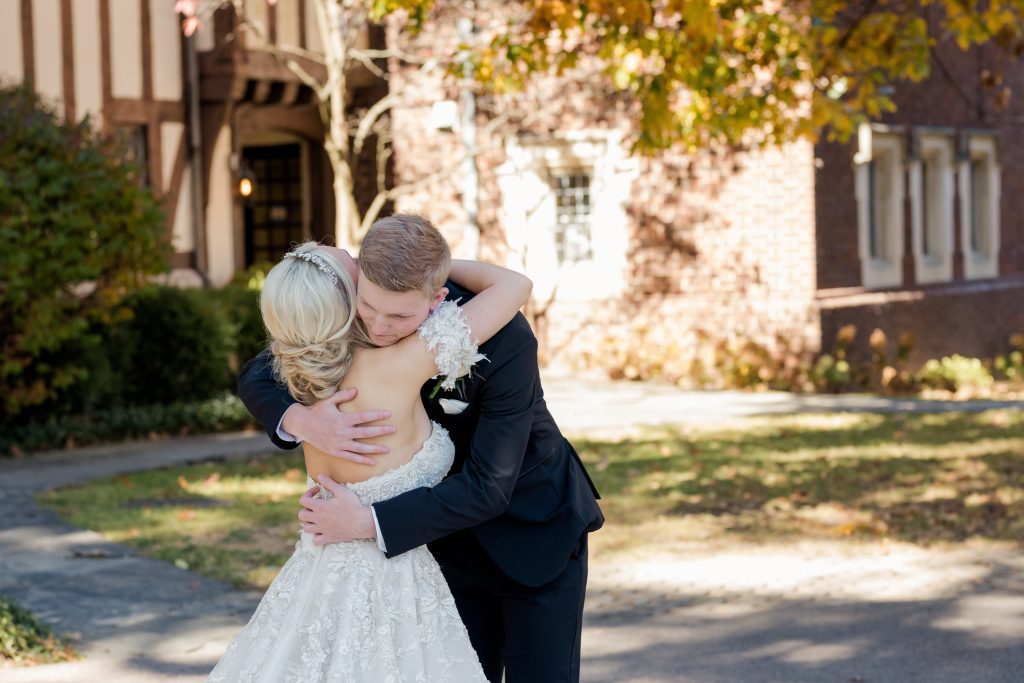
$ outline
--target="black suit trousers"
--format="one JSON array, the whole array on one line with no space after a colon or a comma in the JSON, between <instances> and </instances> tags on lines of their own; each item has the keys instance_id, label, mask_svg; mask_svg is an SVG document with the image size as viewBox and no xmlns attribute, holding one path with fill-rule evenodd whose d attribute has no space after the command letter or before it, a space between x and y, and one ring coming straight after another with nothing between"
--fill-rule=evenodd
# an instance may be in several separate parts
<instances>
[{"instance_id":1,"label":"black suit trousers","mask_svg":"<svg viewBox=\"0 0 1024 683\"><path fill-rule=\"evenodd\" d=\"M441 567L488 679L492 683L569 683L579 682L582 619L587 577L587 533L582 535L564 570L552 580L538 587L526 586L511 579L494 564L469 532L459 532L429 545Z\"/></svg>"}]
</instances>

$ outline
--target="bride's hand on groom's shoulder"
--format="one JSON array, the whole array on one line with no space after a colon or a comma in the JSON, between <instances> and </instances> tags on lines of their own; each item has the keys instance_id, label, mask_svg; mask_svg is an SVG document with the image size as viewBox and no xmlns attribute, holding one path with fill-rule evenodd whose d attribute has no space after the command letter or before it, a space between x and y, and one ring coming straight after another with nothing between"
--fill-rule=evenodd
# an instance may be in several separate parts
<instances>
[{"instance_id":1,"label":"bride's hand on groom's shoulder","mask_svg":"<svg viewBox=\"0 0 1024 683\"><path fill-rule=\"evenodd\" d=\"M333 497L326 499L315 497L317 487L309 489L299 500L302 507L297 516L303 523L303 530L314 535L314 543L318 545L362 539L376 539L376 529L370 508L362 504L358 497L344 485L336 482L326 475L321 474L316 478L320 486L332 493Z\"/></svg>"},{"instance_id":2,"label":"bride's hand on groom's shoulder","mask_svg":"<svg viewBox=\"0 0 1024 683\"><path fill-rule=\"evenodd\" d=\"M355 463L373 465L375 460L366 456L384 454L390 451L386 446L366 443L360 440L395 433L395 427L388 425L362 426L369 423L390 418L390 411L380 410L351 413L343 411L342 405L352 400L357 394L356 388L340 389L334 395L309 406L295 404L286 411L281 426L300 441L305 442L330 455Z\"/></svg>"}]
</instances>

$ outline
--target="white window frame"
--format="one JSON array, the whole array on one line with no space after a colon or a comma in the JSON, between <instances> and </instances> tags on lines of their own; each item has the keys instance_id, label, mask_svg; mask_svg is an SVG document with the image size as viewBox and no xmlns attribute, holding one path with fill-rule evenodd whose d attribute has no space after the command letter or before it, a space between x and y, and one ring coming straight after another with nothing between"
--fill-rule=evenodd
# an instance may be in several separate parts
<instances>
[{"instance_id":1,"label":"white window frame","mask_svg":"<svg viewBox=\"0 0 1024 683\"><path fill-rule=\"evenodd\" d=\"M549 169L549 176L556 201L556 222L551 226L555 234L556 248L556 258L560 266L568 264L594 260L594 235L593 228L595 217L593 212L594 200L593 190L595 184L593 167L587 168L555 168ZM586 194L588 211L585 224L586 256L575 257L565 252L573 251L570 245L564 243L566 235L560 219L558 203L558 196L560 189L557 182L558 178L575 176L587 178ZM558 232L563 231L563 254L557 254ZM574 187L575 194L579 194L578 189ZM580 221L570 221L578 225Z\"/></svg>"},{"instance_id":2,"label":"white window frame","mask_svg":"<svg viewBox=\"0 0 1024 683\"><path fill-rule=\"evenodd\" d=\"M629 224L625 209L637 165L616 131L582 130L551 137L524 138L512 137L506 141L507 160L496 171L502 198L503 217L509 248L509 265L522 270L534 280L533 298L541 302L550 299L584 302L621 296L625 292L629 230ZM591 258L559 263L556 242L557 199L552 180L554 175L574 172L590 173L590 218Z\"/></svg>"},{"instance_id":3,"label":"white window frame","mask_svg":"<svg viewBox=\"0 0 1024 683\"><path fill-rule=\"evenodd\" d=\"M951 281L953 277L955 162L955 139L952 134L943 132L928 133L915 131L915 155L908 165L911 206L911 223L916 283L925 284Z\"/></svg>"},{"instance_id":4,"label":"white window frame","mask_svg":"<svg viewBox=\"0 0 1024 683\"><path fill-rule=\"evenodd\" d=\"M867 288L900 287L903 281L905 170L905 136L901 130L878 125L863 124L858 131L858 151L854 158L855 168L855 188L858 210L858 239L862 285ZM881 200L881 206L872 206L872 169L874 169L876 198ZM875 253L872 253L872 210L877 230Z\"/></svg>"},{"instance_id":5,"label":"white window frame","mask_svg":"<svg viewBox=\"0 0 1024 683\"><path fill-rule=\"evenodd\" d=\"M982 133L967 133L965 148L960 160L958 173L959 183L961 239L962 246L964 278L968 280L995 278L999 272L1001 178L1001 169L995 135ZM972 244L972 222L977 219L979 232L977 244ZM981 202L976 201L975 194L981 181ZM979 178L972 177L976 170L980 172Z\"/></svg>"}]
</instances>

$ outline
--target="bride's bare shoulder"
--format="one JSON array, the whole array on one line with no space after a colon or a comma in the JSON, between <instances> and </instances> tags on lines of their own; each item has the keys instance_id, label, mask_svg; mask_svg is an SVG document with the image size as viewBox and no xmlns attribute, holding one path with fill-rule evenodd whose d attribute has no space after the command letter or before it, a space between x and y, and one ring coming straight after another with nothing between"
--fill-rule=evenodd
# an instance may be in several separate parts
<instances>
[{"instance_id":1,"label":"bride's bare shoulder","mask_svg":"<svg viewBox=\"0 0 1024 683\"><path fill-rule=\"evenodd\" d=\"M351 372L355 371L369 375L382 376L399 375L407 371L404 367L408 354L408 349L404 349L400 343L385 347L367 348L357 349L353 355L353 364Z\"/></svg>"}]
</instances>

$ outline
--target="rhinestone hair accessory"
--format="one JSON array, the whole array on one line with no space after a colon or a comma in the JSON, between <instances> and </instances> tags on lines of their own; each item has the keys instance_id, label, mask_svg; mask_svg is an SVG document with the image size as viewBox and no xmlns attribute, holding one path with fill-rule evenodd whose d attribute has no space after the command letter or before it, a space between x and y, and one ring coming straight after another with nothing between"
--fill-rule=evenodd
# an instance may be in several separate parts
<instances>
[{"instance_id":1,"label":"rhinestone hair accessory","mask_svg":"<svg viewBox=\"0 0 1024 683\"><path fill-rule=\"evenodd\" d=\"M329 266L325 260L318 255L312 252L289 252L285 254L284 258L294 257L311 263L316 266L318 270L322 272L336 285L338 281L337 272Z\"/></svg>"}]
</instances>

